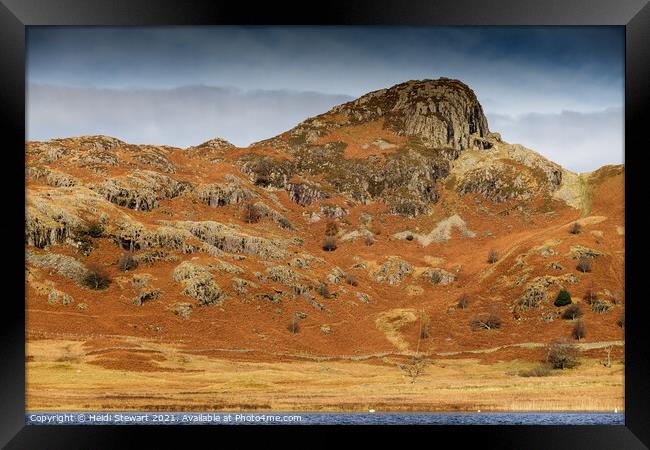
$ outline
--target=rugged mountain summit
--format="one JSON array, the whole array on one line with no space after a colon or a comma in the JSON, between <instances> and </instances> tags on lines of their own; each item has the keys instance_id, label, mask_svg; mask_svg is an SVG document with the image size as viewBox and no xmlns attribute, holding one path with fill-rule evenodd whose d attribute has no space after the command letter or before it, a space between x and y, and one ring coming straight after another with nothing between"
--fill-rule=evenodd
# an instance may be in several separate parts
<instances>
[{"instance_id":1,"label":"rugged mountain summit","mask_svg":"<svg viewBox=\"0 0 650 450\"><path fill-rule=\"evenodd\" d=\"M623 310L623 166L610 166L590 174L574 174L523 146L510 144L491 131L474 93L460 81L444 79L408 82L364 96L304 122L280 135L241 149L219 138L185 149L163 146L135 145L100 135L26 143L27 202L25 239L27 255L29 327L31 333L138 336L183 343L196 350L241 348L270 355L278 351L341 355L413 350L417 320L425 317L435 324L421 351L462 351L483 345L468 325L474 316L496 311L502 319L502 329L490 331L490 346L568 335L553 298L561 288L569 289L577 300L591 288L606 305L597 311L584 304L590 339L618 339L622 332L616 323ZM471 307L456 307L461 294L469 295ZM577 270L578 261L588 258L590 271ZM107 273L108 284L97 278L98 271ZM114 364L99 355L96 364Z\"/></svg>"},{"instance_id":2,"label":"rugged mountain summit","mask_svg":"<svg viewBox=\"0 0 650 450\"><path fill-rule=\"evenodd\" d=\"M338 128L369 123L376 121L383 121L383 126L397 135L417 139L428 148L446 148L457 150L487 148L491 145L483 139L489 134L487 121L481 106L472 90L462 82L445 78L434 80L410 81L385 89L369 93L353 101L337 106L327 113L307 120L288 132L290 139L294 142L314 143L321 137Z\"/></svg>"},{"instance_id":3,"label":"rugged mountain summit","mask_svg":"<svg viewBox=\"0 0 650 450\"><path fill-rule=\"evenodd\" d=\"M241 157L245 171L255 183L288 190L297 203L304 205L336 195L346 196L352 201L366 204L372 201L384 202L391 212L411 217L430 213L440 198L442 184L447 183L461 194L476 193L497 202L513 199L531 200L535 197L565 201L576 196L561 189L563 176L572 174L530 150L503 142L498 134L490 132L481 106L472 90L460 81L442 78L437 80L411 81L368 94L356 100L336 107L324 114L308 119L293 129L274 138L252 145L251 152ZM257 151L271 148L276 157ZM458 158L467 154L458 164Z\"/></svg>"}]
</instances>

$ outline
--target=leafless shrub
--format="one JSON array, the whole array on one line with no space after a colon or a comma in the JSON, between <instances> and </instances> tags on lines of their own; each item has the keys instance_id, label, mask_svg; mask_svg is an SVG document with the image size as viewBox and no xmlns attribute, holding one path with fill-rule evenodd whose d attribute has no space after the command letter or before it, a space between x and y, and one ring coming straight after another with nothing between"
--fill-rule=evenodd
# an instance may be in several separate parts
<instances>
[{"instance_id":1,"label":"leafless shrub","mask_svg":"<svg viewBox=\"0 0 650 450\"><path fill-rule=\"evenodd\" d=\"M424 355L414 355L411 360L407 363L398 365L408 375L411 380L411 383L414 384L419 376L423 373L425 367L428 362Z\"/></svg>"},{"instance_id":2,"label":"leafless shrub","mask_svg":"<svg viewBox=\"0 0 650 450\"><path fill-rule=\"evenodd\" d=\"M335 221L329 220L326 224L325 231L325 235L330 237L335 236L338 234L339 230L338 226Z\"/></svg>"},{"instance_id":3,"label":"leafless shrub","mask_svg":"<svg viewBox=\"0 0 650 450\"><path fill-rule=\"evenodd\" d=\"M583 339L585 336L585 327L584 322L583 320L579 320L575 322L575 323L572 330L572 335L574 339L579 340Z\"/></svg>"},{"instance_id":4,"label":"leafless shrub","mask_svg":"<svg viewBox=\"0 0 650 450\"><path fill-rule=\"evenodd\" d=\"M502 323L501 318L495 313L492 313L473 319L470 323L472 330L479 330L484 329L488 330L501 328Z\"/></svg>"},{"instance_id":5,"label":"leafless shrub","mask_svg":"<svg viewBox=\"0 0 650 450\"><path fill-rule=\"evenodd\" d=\"M328 251L333 251L337 249L337 241L335 237L333 236L326 236L323 242L322 246L323 250Z\"/></svg>"},{"instance_id":6,"label":"leafless shrub","mask_svg":"<svg viewBox=\"0 0 650 450\"><path fill-rule=\"evenodd\" d=\"M470 302L470 298L468 294L465 293L460 296L457 306L457 307L461 309L465 309L468 308Z\"/></svg>"},{"instance_id":7,"label":"leafless shrub","mask_svg":"<svg viewBox=\"0 0 650 450\"><path fill-rule=\"evenodd\" d=\"M295 317L294 317L287 327L288 331L293 334L297 334L300 330L300 325L299 327L298 319Z\"/></svg>"},{"instance_id":8,"label":"leafless shrub","mask_svg":"<svg viewBox=\"0 0 650 450\"><path fill-rule=\"evenodd\" d=\"M593 283L588 287L588 288L584 296L583 297L586 303L591 305L594 301L598 300L598 295Z\"/></svg>"},{"instance_id":9,"label":"leafless shrub","mask_svg":"<svg viewBox=\"0 0 650 450\"><path fill-rule=\"evenodd\" d=\"M617 322L617 325L622 328L626 327L625 326L625 316L623 313Z\"/></svg>"},{"instance_id":10,"label":"leafless shrub","mask_svg":"<svg viewBox=\"0 0 650 450\"><path fill-rule=\"evenodd\" d=\"M608 368L612 367L611 353L613 349L613 348L611 345L607 347L605 351L607 359L604 361L602 361L603 365Z\"/></svg>"},{"instance_id":11,"label":"leafless shrub","mask_svg":"<svg viewBox=\"0 0 650 450\"><path fill-rule=\"evenodd\" d=\"M546 362L547 362L555 369L564 369L576 367L579 363L578 359L579 351L576 345L563 341L555 341L547 346Z\"/></svg>"},{"instance_id":12,"label":"leafless shrub","mask_svg":"<svg viewBox=\"0 0 650 450\"><path fill-rule=\"evenodd\" d=\"M316 290L323 298L328 298L331 296L331 292L328 285L321 281Z\"/></svg>"},{"instance_id":13,"label":"leafless shrub","mask_svg":"<svg viewBox=\"0 0 650 450\"><path fill-rule=\"evenodd\" d=\"M111 280L108 274L105 269L95 264L88 265L88 269L81 281L84 286L90 289L97 290L102 290L107 288L111 284Z\"/></svg>"},{"instance_id":14,"label":"leafless shrub","mask_svg":"<svg viewBox=\"0 0 650 450\"><path fill-rule=\"evenodd\" d=\"M242 219L247 223L258 223L262 217L262 213L258 207L254 204L249 202L243 206L242 215Z\"/></svg>"},{"instance_id":15,"label":"leafless shrub","mask_svg":"<svg viewBox=\"0 0 650 450\"><path fill-rule=\"evenodd\" d=\"M497 262L498 258L498 254L496 250L497 249L491 249L488 254L487 262L491 264Z\"/></svg>"},{"instance_id":16,"label":"leafless shrub","mask_svg":"<svg viewBox=\"0 0 650 450\"><path fill-rule=\"evenodd\" d=\"M584 273L591 272L592 268L592 264L590 258L586 257L580 257L578 261L578 263L576 267L577 270Z\"/></svg>"},{"instance_id":17,"label":"leafless shrub","mask_svg":"<svg viewBox=\"0 0 650 450\"><path fill-rule=\"evenodd\" d=\"M429 323L429 318L427 315L423 314L421 317L420 338L421 339L426 339L430 337L429 328L430 324Z\"/></svg>"},{"instance_id":18,"label":"leafless shrub","mask_svg":"<svg viewBox=\"0 0 650 450\"><path fill-rule=\"evenodd\" d=\"M123 252L118 261L118 269L125 272L128 271L133 270L137 268L138 264L137 260L133 257L133 252L127 251L128 252Z\"/></svg>"},{"instance_id":19,"label":"leafless shrub","mask_svg":"<svg viewBox=\"0 0 650 450\"><path fill-rule=\"evenodd\" d=\"M581 231L581 225L577 222L575 222L570 228L570 233L576 235L580 233Z\"/></svg>"},{"instance_id":20,"label":"leafless shrub","mask_svg":"<svg viewBox=\"0 0 650 450\"><path fill-rule=\"evenodd\" d=\"M345 280L347 284L348 284L352 286L358 286L358 282L356 276L352 274L346 274Z\"/></svg>"},{"instance_id":21,"label":"leafless shrub","mask_svg":"<svg viewBox=\"0 0 650 450\"><path fill-rule=\"evenodd\" d=\"M579 318L583 316L583 312L579 304L572 304L567 307L562 314L562 318L566 320L573 320Z\"/></svg>"},{"instance_id":22,"label":"leafless shrub","mask_svg":"<svg viewBox=\"0 0 650 450\"><path fill-rule=\"evenodd\" d=\"M371 246L374 244L375 240L373 236L369 235L367 235L364 241L365 245L367 246Z\"/></svg>"}]
</instances>

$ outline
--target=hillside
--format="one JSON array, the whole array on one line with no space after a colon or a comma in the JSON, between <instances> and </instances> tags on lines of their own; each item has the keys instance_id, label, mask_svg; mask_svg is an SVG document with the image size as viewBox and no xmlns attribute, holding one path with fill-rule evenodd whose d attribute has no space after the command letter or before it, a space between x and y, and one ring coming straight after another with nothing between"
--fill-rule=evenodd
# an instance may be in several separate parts
<instances>
[{"instance_id":1,"label":"hillside","mask_svg":"<svg viewBox=\"0 0 650 450\"><path fill-rule=\"evenodd\" d=\"M170 354L142 343L153 343L188 355L270 363L319 358L368 359L419 353L450 358L472 355L485 363L539 360L542 345L558 338L570 338L573 322L560 317L564 309L552 304L561 288L566 288L582 307L587 334L581 341L587 356L602 354L602 343L623 341L623 329L618 325L624 310L624 166L607 166L591 173L575 174L523 146L505 142L491 130L472 89L453 79L410 81L366 95L304 122L276 137L240 149L219 137L191 148L129 144L107 136L86 136L26 143L26 226L27 330L34 361L49 359L43 343L67 341L71 352L91 367L130 372L169 370ZM494 313L502 321L500 329L475 330L471 322ZM110 285L88 284L93 272L106 272ZM589 290L598 298L598 307L582 299ZM582 257L591 267L589 272L577 270ZM464 294L469 302L464 309L457 304ZM614 354L620 359L623 347L615 345ZM570 232L577 222L579 233Z\"/></svg>"}]
</instances>

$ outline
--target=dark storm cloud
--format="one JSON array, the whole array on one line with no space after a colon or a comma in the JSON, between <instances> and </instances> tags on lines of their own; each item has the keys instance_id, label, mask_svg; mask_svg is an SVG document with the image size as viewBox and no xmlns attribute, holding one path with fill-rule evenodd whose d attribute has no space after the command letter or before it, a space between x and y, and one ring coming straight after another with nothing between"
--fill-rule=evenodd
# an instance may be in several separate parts
<instances>
[{"instance_id":1,"label":"dark storm cloud","mask_svg":"<svg viewBox=\"0 0 650 450\"><path fill-rule=\"evenodd\" d=\"M262 139L290 127L306 117L328 110L333 99L353 97L411 79L446 77L461 79L474 90L487 113L500 116L542 118L533 114L559 115L568 110L586 114L623 106L624 66L624 33L621 27L212 27L129 28L40 27L28 29L27 75L30 84L89 88L85 94L55 102L37 99L33 90L28 106L29 138L97 132L109 129L137 138L176 144L218 135L239 143ZM178 109L193 112L186 116L196 122L176 125L177 135L168 128L166 120ZM205 98L192 91L181 101L173 89L199 85L217 87ZM532 148L533 129L516 120L510 124L528 133L507 131ZM608 133L607 142L622 141L622 127L616 122L594 133ZM106 109L95 109L99 101L123 113L135 110L141 112L128 123ZM296 91L310 91L324 96L310 106L295 97ZM275 103L253 101L260 92L276 91ZM120 90L110 104L100 89ZM226 87L237 95L216 97L214 93ZM160 90L160 99L142 95L142 91ZM563 147L581 151L581 144L565 141ZM611 161L617 160L623 147L613 148ZM53 98L52 87L38 91ZM570 164L561 153L557 162ZM80 118L76 110L82 110L87 114ZM200 132L194 140L189 133ZM244 102L237 107L228 102ZM143 98L137 105L134 98ZM490 128L500 131L494 123Z\"/></svg>"}]
</instances>

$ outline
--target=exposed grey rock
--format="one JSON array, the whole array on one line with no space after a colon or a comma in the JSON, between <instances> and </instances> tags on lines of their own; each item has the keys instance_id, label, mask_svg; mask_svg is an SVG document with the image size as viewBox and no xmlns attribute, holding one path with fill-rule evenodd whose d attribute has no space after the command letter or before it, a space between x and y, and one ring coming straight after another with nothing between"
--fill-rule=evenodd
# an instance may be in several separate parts
<instances>
[{"instance_id":1,"label":"exposed grey rock","mask_svg":"<svg viewBox=\"0 0 650 450\"><path fill-rule=\"evenodd\" d=\"M366 294L362 292L356 292L355 294L358 299L362 302L368 304L370 301L370 297Z\"/></svg>"},{"instance_id":2,"label":"exposed grey rock","mask_svg":"<svg viewBox=\"0 0 650 450\"><path fill-rule=\"evenodd\" d=\"M255 295L255 299L261 301L269 302L275 304L283 303L282 302L282 297L277 293L261 293Z\"/></svg>"},{"instance_id":3,"label":"exposed grey rock","mask_svg":"<svg viewBox=\"0 0 650 450\"><path fill-rule=\"evenodd\" d=\"M68 294L58 290L54 288L51 288L48 294L48 304L56 304L60 303L65 306L70 304L74 302L73 297Z\"/></svg>"},{"instance_id":4,"label":"exposed grey rock","mask_svg":"<svg viewBox=\"0 0 650 450\"><path fill-rule=\"evenodd\" d=\"M206 306L221 303L228 297L225 293L215 281L209 267L195 264L185 261L175 268L172 274L173 279L181 283L183 287L181 292L185 295L195 298L200 306Z\"/></svg>"},{"instance_id":5,"label":"exposed grey rock","mask_svg":"<svg viewBox=\"0 0 650 450\"><path fill-rule=\"evenodd\" d=\"M185 320L189 320L193 308L192 304L188 303L177 303L172 306L172 310L174 314L178 315L184 319Z\"/></svg>"},{"instance_id":6,"label":"exposed grey rock","mask_svg":"<svg viewBox=\"0 0 650 450\"><path fill-rule=\"evenodd\" d=\"M405 277L413 272L413 266L409 263L399 258L394 257L387 259L377 272L373 274L376 281L381 282L386 282L391 285L400 283Z\"/></svg>"},{"instance_id":7,"label":"exposed grey rock","mask_svg":"<svg viewBox=\"0 0 650 450\"><path fill-rule=\"evenodd\" d=\"M336 267L332 269L327 273L327 277L330 282L334 284L338 284L344 280L346 276L345 272L344 272L338 267Z\"/></svg>"},{"instance_id":8,"label":"exposed grey rock","mask_svg":"<svg viewBox=\"0 0 650 450\"><path fill-rule=\"evenodd\" d=\"M219 207L234 204L253 199L258 196L254 192L236 183L227 183L225 184L214 183L200 187L197 191L197 195L201 201L213 207Z\"/></svg>"},{"instance_id":9,"label":"exposed grey rock","mask_svg":"<svg viewBox=\"0 0 650 450\"><path fill-rule=\"evenodd\" d=\"M321 205L320 208L321 213L324 217L335 218L337 219L345 216L348 214L348 210L338 205Z\"/></svg>"},{"instance_id":10,"label":"exposed grey rock","mask_svg":"<svg viewBox=\"0 0 650 450\"><path fill-rule=\"evenodd\" d=\"M570 254L573 259L579 259L584 257L587 258L592 258L604 255L602 253L593 249L585 247L581 245L573 245L570 249Z\"/></svg>"},{"instance_id":11,"label":"exposed grey rock","mask_svg":"<svg viewBox=\"0 0 650 450\"><path fill-rule=\"evenodd\" d=\"M443 78L435 80L410 81L396 85L390 88L372 92L350 102L337 106L324 116L335 114L343 119L336 121L325 121L319 116L307 120L289 132L293 141L311 143L334 128L346 125L351 125L383 119L386 125L399 134L416 137L434 148L449 148L459 150L472 148L482 149L488 146L481 138L486 137L489 132L487 120L481 106L472 90L460 81Z\"/></svg>"},{"instance_id":12,"label":"exposed grey rock","mask_svg":"<svg viewBox=\"0 0 650 450\"><path fill-rule=\"evenodd\" d=\"M43 268L51 268L61 275L74 281L79 282L84 278L87 273L86 267L80 262L69 256L54 253L36 254L32 252L26 252L26 262L36 267Z\"/></svg>"},{"instance_id":13,"label":"exposed grey rock","mask_svg":"<svg viewBox=\"0 0 650 450\"><path fill-rule=\"evenodd\" d=\"M426 270L422 275L423 277L432 284L446 285L452 282L456 279L455 275L443 269L437 268Z\"/></svg>"},{"instance_id":14,"label":"exposed grey rock","mask_svg":"<svg viewBox=\"0 0 650 450\"><path fill-rule=\"evenodd\" d=\"M169 177L151 171L139 170L122 177L110 178L99 184L90 187L112 203L132 209L148 211L159 206L159 201L163 199L171 199L192 190L193 186L186 182L179 182Z\"/></svg>"},{"instance_id":15,"label":"exposed grey rock","mask_svg":"<svg viewBox=\"0 0 650 450\"><path fill-rule=\"evenodd\" d=\"M318 200L329 198L329 194L322 191L321 187L312 183L304 182L302 183L288 183L285 188L289 195L289 198L300 206L306 206Z\"/></svg>"},{"instance_id":16,"label":"exposed grey rock","mask_svg":"<svg viewBox=\"0 0 650 450\"><path fill-rule=\"evenodd\" d=\"M238 231L234 228L220 223L211 221L196 222L190 221L180 221L176 222L165 222L167 225L189 231L193 235L202 241L206 242L227 253L243 253L252 255L267 259L281 259L287 256L285 248L287 244L281 240L277 239L271 240L261 237L244 234Z\"/></svg>"}]
</instances>

